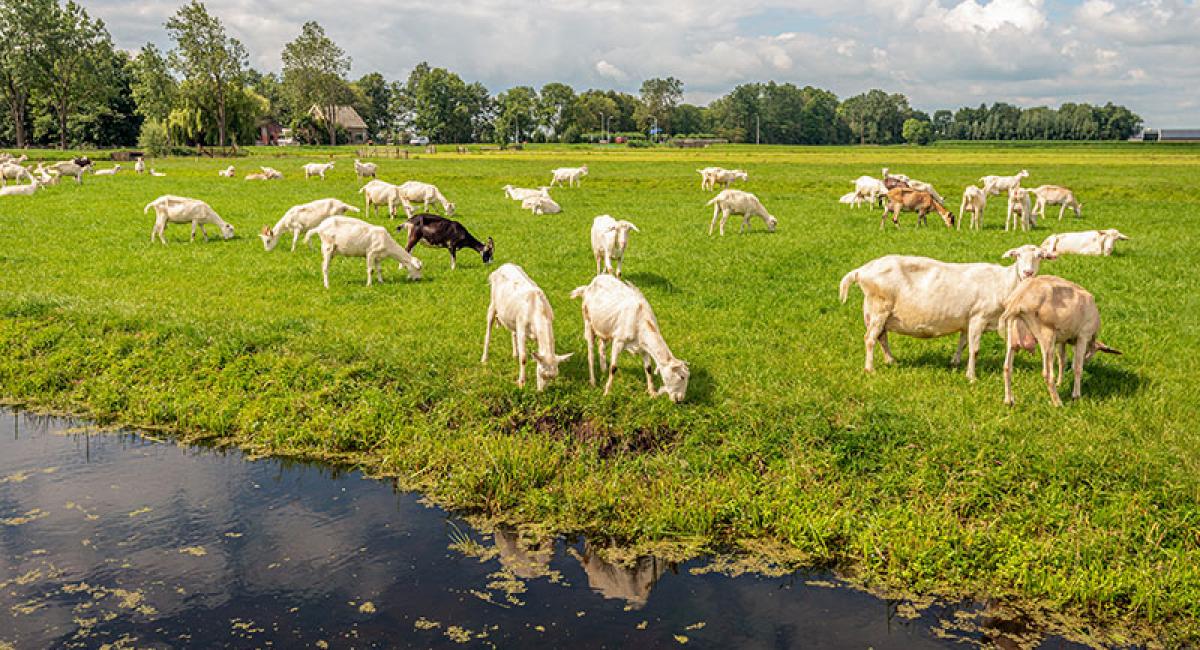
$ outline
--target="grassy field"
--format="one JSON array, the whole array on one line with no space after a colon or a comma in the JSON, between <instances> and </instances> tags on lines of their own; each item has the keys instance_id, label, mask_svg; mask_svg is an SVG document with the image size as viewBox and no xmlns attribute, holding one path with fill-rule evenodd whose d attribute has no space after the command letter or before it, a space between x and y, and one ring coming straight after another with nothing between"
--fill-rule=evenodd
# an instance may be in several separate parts
<instances>
[{"instance_id":1,"label":"grassy field","mask_svg":"<svg viewBox=\"0 0 1200 650\"><path fill-rule=\"evenodd\" d=\"M555 531L582 531L643 549L670 545L682 552L738 548L839 569L866 584L923 593L999 597L1104 639L1157 639L1169 645L1200 641L1200 384L1194 373L1200 318L1197 295L1200 148L1180 146L1009 146L910 148L729 148L689 151L571 148L381 160L381 178L435 182L459 207L459 217L478 237L495 237L498 262L517 262L545 289L554 307L559 351L576 353L547 393L518 389L503 333L487 366L480 365L489 268L468 250L452 273L444 250L418 249L427 279L408 283L389 261L384 285L366 288L363 259L338 258L325 291L317 249L265 253L256 233L294 204L330 196L361 205L348 150L326 182L302 180L303 151L289 150L289 159L238 159L239 181L217 178L222 161L155 160L166 179L121 175L54 187L33 198L0 198L0 394L17 400L239 444L262 452L345 460L400 477L445 504ZM891 338L899 363L864 375L860 291L840 305L836 285L846 271L887 253L922 254L950 261L996 261L1007 248L1040 241L1050 232L1108 227L1132 236L1112 258L1069 257L1044 264L1041 271L1077 281L1095 293L1104 319L1103 338L1126 355L1094 359L1085 372L1082 401L1051 408L1033 355L1018 359L1015 409L1003 406L1001 340L985 335L976 385L947 366L956 340ZM688 398L681 406L645 396L638 360L626 354L611 397L588 386L579 305L566 295L593 275L588 228L602 212L635 222L625 273L651 300L670 348L693 368ZM946 231L935 218L929 227L878 228L879 213L836 204L854 178L885 166L936 184L956 210L962 187L983 175L1029 169L1028 187L1050 182L1072 187L1084 204L1083 219L1049 220L1033 233L1002 232L1003 201L989 205L984 232ZM753 190L780 220L778 232L708 237L710 212L695 169L711 164L748 169ZM187 227L170 226L167 246L147 243L153 219L141 207L166 192L204 199L238 229L235 240L187 243ZM555 191L565 213L535 218L502 196L501 185L534 186L548 182L550 168L586 163L592 171L580 188ZM239 177L260 161L288 174L280 183L248 183Z\"/></svg>"}]
</instances>

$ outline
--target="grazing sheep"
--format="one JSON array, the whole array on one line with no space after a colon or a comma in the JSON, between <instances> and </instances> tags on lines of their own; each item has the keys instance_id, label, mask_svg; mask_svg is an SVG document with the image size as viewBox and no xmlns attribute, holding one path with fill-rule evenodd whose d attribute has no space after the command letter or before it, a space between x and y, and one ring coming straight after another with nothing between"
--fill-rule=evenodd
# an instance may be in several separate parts
<instances>
[{"instance_id":1,"label":"grazing sheep","mask_svg":"<svg viewBox=\"0 0 1200 650\"><path fill-rule=\"evenodd\" d=\"M1019 187L1015 187L1008 190L1008 198L1005 225L1005 231L1009 230L1011 224L1013 231L1017 230L1019 217L1019 224L1022 230L1026 231L1035 226L1036 222L1030 205L1029 192Z\"/></svg>"},{"instance_id":2,"label":"grazing sheep","mask_svg":"<svg viewBox=\"0 0 1200 650\"><path fill-rule=\"evenodd\" d=\"M1081 384L1083 365L1098 351L1113 354L1122 354L1098 340L1100 317L1093 295L1078 285L1055 276L1040 276L1023 282L1008 299L1005 310L1000 319L1000 328L1006 340L1006 352L1004 366L1005 404L1014 405L1011 382L1014 352L1019 348L1033 351L1035 342L1041 353L1043 368L1042 372L1053 406L1063 406L1056 387L1062 379L1067 344L1074 344L1072 365L1074 376L1072 399L1081 397ZM1054 369L1056 345L1059 366L1056 380Z\"/></svg>"},{"instance_id":3,"label":"grazing sheep","mask_svg":"<svg viewBox=\"0 0 1200 650\"><path fill-rule=\"evenodd\" d=\"M69 176L74 178L77 184L82 184L82 176L86 168L72 161L62 161L50 165L49 170L56 172L61 176Z\"/></svg>"},{"instance_id":4,"label":"grazing sheep","mask_svg":"<svg viewBox=\"0 0 1200 650\"><path fill-rule=\"evenodd\" d=\"M721 192L706 204L714 207L713 217L710 223L709 235L711 235L720 216L719 235L724 236L724 227L730 215L735 214L743 216L743 220L738 232L749 231L751 218L756 216L762 218L765 222L769 232L774 232L777 225L777 219L769 214L761 202L754 194L739 190L728 189Z\"/></svg>"},{"instance_id":5,"label":"grazing sheep","mask_svg":"<svg viewBox=\"0 0 1200 650\"><path fill-rule=\"evenodd\" d=\"M353 257L365 257L367 270L367 287L372 285L373 277L383 283L383 278L380 266L384 259L396 259L400 269L407 269L409 280L420 280L422 263L406 251L395 241L384 227L371 224L356 218L337 216L325 220L305 235L305 244L315 234L321 238L323 259L322 270L324 287L329 288L329 267L333 256L338 254Z\"/></svg>"},{"instance_id":6,"label":"grazing sheep","mask_svg":"<svg viewBox=\"0 0 1200 650\"><path fill-rule=\"evenodd\" d=\"M231 165L226 168L227 169L217 171L220 177L230 178L234 178L235 174L235 167Z\"/></svg>"},{"instance_id":7,"label":"grazing sheep","mask_svg":"<svg viewBox=\"0 0 1200 650\"><path fill-rule=\"evenodd\" d=\"M167 243L164 234L167 223L191 223L191 241L194 242L197 226L206 241L208 237L203 225L209 224L217 226L220 230L223 239L231 239L234 235L234 227L226 222L206 203L197 199L168 195L164 195L147 204L144 209L144 214L153 208L156 214L156 220L150 238L152 243L157 235L163 245Z\"/></svg>"},{"instance_id":8,"label":"grazing sheep","mask_svg":"<svg viewBox=\"0 0 1200 650\"><path fill-rule=\"evenodd\" d=\"M364 195L365 204L364 213L371 214L374 207L374 216L378 216L378 206L383 205L387 206L390 219L396 216L396 205L399 201L399 186L379 180L372 180L360 188L357 192Z\"/></svg>"},{"instance_id":9,"label":"grazing sheep","mask_svg":"<svg viewBox=\"0 0 1200 650\"><path fill-rule=\"evenodd\" d=\"M356 177L360 180L367 177L376 178L377 174L377 165L373 163L362 163L356 158L354 162Z\"/></svg>"},{"instance_id":10,"label":"grazing sheep","mask_svg":"<svg viewBox=\"0 0 1200 650\"><path fill-rule=\"evenodd\" d=\"M543 196L532 196L525 198L522 202L522 209L530 209L534 215L553 214L557 214L562 212L562 207L547 195Z\"/></svg>"},{"instance_id":11,"label":"grazing sheep","mask_svg":"<svg viewBox=\"0 0 1200 650\"><path fill-rule=\"evenodd\" d=\"M593 340L597 338L601 360L606 356L605 342L611 342L612 348L608 377L604 391L606 395L611 392L620 353L624 350L642 357L647 389L650 395L666 395L676 403L684 399L690 374L687 363L672 354L663 337L653 310L643 294L633 286L611 275L603 274L595 277L589 285L576 288L570 293L571 298L583 297L582 308L584 335L588 350L589 377L591 385L595 386ZM655 391L651 368L652 359L663 381L663 387Z\"/></svg>"},{"instance_id":12,"label":"grazing sheep","mask_svg":"<svg viewBox=\"0 0 1200 650\"><path fill-rule=\"evenodd\" d=\"M141 174L145 173L146 169L143 157L138 157L135 163L134 170L136 174Z\"/></svg>"},{"instance_id":13,"label":"grazing sheep","mask_svg":"<svg viewBox=\"0 0 1200 650\"><path fill-rule=\"evenodd\" d=\"M962 222L969 212L971 216L970 229L982 229L982 218L987 202L987 194L979 187L972 185L966 187L963 192L962 203L960 209L960 217L957 226L960 230Z\"/></svg>"},{"instance_id":14,"label":"grazing sheep","mask_svg":"<svg viewBox=\"0 0 1200 650\"><path fill-rule=\"evenodd\" d=\"M303 166L306 180L311 177L318 176L323 180L325 179L325 174L334 167L335 163L333 160L327 163L310 163Z\"/></svg>"},{"instance_id":15,"label":"grazing sheep","mask_svg":"<svg viewBox=\"0 0 1200 650\"><path fill-rule=\"evenodd\" d=\"M549 186L542 186L536 189L521 188L506 184L503 188L507 198L518 201L523 201L528 198L533 197L544 197L549 198Z\"/></svg>"},{"instance_id":16,"label":"grazing sheep","mask_svg":"<svg viewBox=\"0 0 1200 650\"><path fill-rule=\"evenodd\" d=\"M1051 185L1043 185L1028 191L1037 197L1033 211L1034 215L1039 214L1044 218L1046 205L1060 205L1060 211L1058 219L1062 220L1066 208L1072 208L1076 217L1080 219L1082 206L1076 199L1072 191L1064 187Z\"/></svg>"},{"instance_id":17,"label":"grazing sheep","mask_svg":"<svg viewBox=\"0 0 1200 650\"><path fill-rule=\"evenodd\" d=\"M941 195L937 192L931 184L911 178L907 183L909 188L929 193L937 203L944 205L944 200Z\"/></svg>"},{"instance_id":18,"label":"grazing sheep","mask_svg":"<svg viewBox=\"0 0 1200 650\"><path fill-rule=\"evenodd\" d=\"M456 252L461 249L473 249L480 253L483 264L491 264L494 252L494 241L490 236L485 244L477 239L459 222L432 214L419 214L410 218L402 225L397 227L397 231L407 231L407 242L405 249L410 253L419 242L429 246L448 249L451 260L451 269L456 269Z\"/></svg>"},{"instance_id":19,"label":"grazing sheep","mask_svg":"<svg viewBox=\"0 0 1200 650\"><path fill-rule=\"evenodd\" d=\"M527 343L531 338L537 343L537 351L533 355L537 368L536 379L538 391L542 391L550 381L557 377L559 365L571 357L571 353L560 355L556 353L553 326L554 314L546 295L521 267L507 262L489 275L490 295L481 363L487 363L493 324L498 322L512 333L512 344L513 356L517 359L519 372L516 385L523 388L526 381Z\"/></svg>"},{"instance_id":20,"label":"grazing sheep","mask_svg":"<svg viewBox=\"0 0 1200 650\"><path fill-rule=\"evenodd\" d=\"M1072 254L1098 256L1110 256L1114 249L1115 241L1130 239L1115 229L1105 229L1080 232L1062 233L1049 236L1043 242L1041 246L1043 250L1057 255L1066 254Z\"/></svg>"},{"instance_id":21,"label":"grazing sheep","mask_svg":"<svg viewBox=\"0 0 1200 650\"><path fill-rule=\"evenodd\" d=\"M94 171L94 176L112 176L119 172L122 168L120 164L115 164L112 168Z\"/></svg>"},{"instance_id":22,"label":"grazing sheep","mask_svg":"<svg viewBox=\"0 0 1200 650\"><path fill-rule=\"evenodd\" d=\"M979 180L983 187L984 192L988 195L999 195L1014 188L1020 187L1021 179L1028 177L1030 173L1026 170L1022 170L1015 175L1011 176L1000 176L992 175L981 177Z\"/></svg>"},{"instance_id":23,"label":"grazing sheep","mask_svg":"<svg viewBox=\"0 0 1200 650\"><path fill-rule=\"evenodd\" d=\"M455 204L449 201L435 185L417 181L408 181L397 187L396 194L402 204L407 215L412 216L414 212L413 203L421 203L423 211L428 212L430 208L430 204L436 201L442 208L446 216L453 216L455 212Z\"/></svg>"},{"instance_id":24,"label":"grazing sheep","mask_svg":"<svg viewBox=\"0 0 1200 650\"><path fill-rule=\"evenodd\" d=\"M638 228L631 222L623 220L618 221L609 215L602 215L595 218L591 230L591 242L596 265L596 274L606 272L620 277L622 272L623 256L628 244L629 231L640 232ZM616 268L614 272L612 260L616 260Z\"/></svg>"},{"instance_id":25,"label":"grazing sheep","mask_svg":"<svg viewBox=\"0 0 1200 650\"><path fill-rule=\"evenodd\" d=\"M714 175L719 172L724 171L722 167L708 167L696 170L701 175L701 183L700 188L703 190L710 190L715 188Z\"/></svg>"},{"instance_id":26,"label":"grazing sheep","mask_svg":"<svg viewBox=\"0 0 1200 650\"><path fill-rule=\"evenodd\" d=\"M11 162L0 163L0 187L6 186L9 180L17 181L24 180L32 183L33 177L30 171L26 168L19 164Z\"/></svg>"},{"instance_id":27,"label":"grazing sheep","mask_svg":"<svg viewBox=\"0 0 1200 650\"><path fill-rule=\"evenodd\" d=\"M59 181L59 176L57 171L52 172L39 163L33 173L34 179L38 181L41 186L57 185Z\"/></svg>"},{"instance_id":28,"label":"grazing sheep","mask_svg":"<svg viewBox=\"0 0 1200 650\"><path fill-rule=\"evenodd\" d=\"M887 219L887 215L891 212L893 224L899 229L899 216L902 211L915 212L918 216L918 226L926 225L926 215L931 210L937 212L943 220L947 228L955 227L955 215L949 211L928 192L904 187L896 187L889 190L887 197L887 203L881 216L880 229L882 229Z\"/></svg>"},{"instance_id":29,"label":"grazing sheep","mask_svg":"<svg viewBox=\"0 0 1200 650\"><path fill-rule=\"evenodd\" d=\"M7 186L0 188L0 196L31 196L35 194L36 190L41 187L41 183L36 179L31 179L31 183L24 185L19 185Z\"/></svg>"},{"instance_id":30,"label":"grazing sheep","mask_svg":"<svg viewBox=\"0 0 1200 650\"><path fill-rule=\"evenodd\" d=\"M888 189L883 181L864 175L854 180L855 190L841 197L840 202L851 205L856 208L865 202L869 202L873 207L879 201L881 197L886 196Z\"/></svg>"},{"instance_id":31,"label":"grazing sheep","mask_svg":"<svg viewBox=\"0 0 1200 650\"><path fill-rule=\"evenodd\" d=\"M295 251L300 235L315 227L329 217L341 215L347 212L361 212L357 208L332 197L294 206L286 211L273 227L264 226L260 236L267 252L275 248L281 236L288 232L293 234L291 250Z\"/></svg>"},{"instance_id":32,"label":"grazing sheep","mask_svg":"<svg viewBox=\"0 0 1200 650\"><path fill-rule=\"evenodd\" d=\"M959 343L951 362L956 367L961 360L963 348L969 346L967 377L974 382L977 351L983 333L996 329L1007 299L1023 281L1036 275L1042 260L1055 259L1055 255L1032 245L1026 245L1006 251L1003 257L1017 260L1010 266L982 263L957 264L922 257L893 255L878 258L846 274L839 284L839 300L846 303L850 286L857 283L864 292L863 311L866 333L864 338L866 354L864 370L873 373L874 348L877 342L882 345L886 363L894 363L886 334L893 332L919 338L933 338L959 333Z\"/></svg>"},{"instance_id":33,"label":"grazing sheep","mask_svg":"<svg viewBox=\"0 0 1200 650\"><path fill-rule=\"evenodd\" d=\"M557 184L560 185L563 181L567 182L569 187L577 185L581 185L582 178L588 174L588 165L583 165L576 168L559 168L552 170L552 177L551 188Z\"/></svg>"},{"instance_id":34,"label":"grazing sheep","mask_svg":"<svg viewBox=\"0 0 1200 650\"><path fill-rule=\"evenodd\" d=\"M748 173L743 170L736 169L734 170L721 170L712 174L712 182L710 188L715 188L715 185L720 184L723 188L727 189L736 181L748 181Z\"/></svg>"}]
</instances>

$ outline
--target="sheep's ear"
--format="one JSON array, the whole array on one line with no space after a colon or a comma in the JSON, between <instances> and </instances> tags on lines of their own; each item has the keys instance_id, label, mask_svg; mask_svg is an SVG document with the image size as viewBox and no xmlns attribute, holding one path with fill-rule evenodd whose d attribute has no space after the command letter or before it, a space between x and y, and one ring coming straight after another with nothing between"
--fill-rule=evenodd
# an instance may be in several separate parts
<instances>
[{"instance_id":1,"label":"sheep's ear","mask_svg":"<svg viewBox=\"0 0 1200 650\"><path fill-rule=\"evenodd\" d=\"M1018 249L1010 249L1002 255L1002 259L1015 258L1017 255Z\"/></svg>"},{"instance_id":2,"label":"sheep's ear","mask_svg":"<svg viewBox=\"0 0 1200 650\"><path fill-rule=\"evenodd\" d=\"M640 231L636 225L635 225L631 222L626 221L625 223L628 225L629 229L635 232L640 232Z\"/></svg>"}]
</instances>

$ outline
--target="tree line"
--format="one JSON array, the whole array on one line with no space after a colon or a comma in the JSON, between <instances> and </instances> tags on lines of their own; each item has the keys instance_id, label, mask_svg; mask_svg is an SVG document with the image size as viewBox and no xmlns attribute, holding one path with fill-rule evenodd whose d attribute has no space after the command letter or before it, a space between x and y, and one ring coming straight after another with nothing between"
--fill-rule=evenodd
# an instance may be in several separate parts
<instances>
[{"instance_id":1,"label":"tree line","mask_svg":"<svg viewBox=\"0 0 1200 650\"><path fill-rule=\"evenodd\" d=\"M163 25L175 46L166 53L149 43L132 55L115 47L105 25L72 0L0 0L0 94L5 110L0 113L0 143L17 146L141 146L160 153L176 146L250 144L262 125L273 123L292 128L298 141L314 143L345 142L348 136L332 117L340 106L353 106L366 123L371 139L388 143L419 134L439 143L548 141L579 142L621 135L636 145L651 137L690 136L769 144L924 144L937 139L976 140L1121 140L1141 130L1142 118L1123 106L1066 103L1058 107L1021 108L1004 102L928 113L913 109L904 95L875 89L844 99L825 89L774 82L742 84L704 107L685 103L683 82L673 77L645 79L638 94L594 89L579 92L565 83L513 87L494 95L481 83L467 81L452 71L420 62L404 80L389 81L377 72L350 80L351 59L316 22L307 22L281 52L282 73L261 72L249 67L247 50L199 0L183 5Z\"/></svg>"}]
</instances>

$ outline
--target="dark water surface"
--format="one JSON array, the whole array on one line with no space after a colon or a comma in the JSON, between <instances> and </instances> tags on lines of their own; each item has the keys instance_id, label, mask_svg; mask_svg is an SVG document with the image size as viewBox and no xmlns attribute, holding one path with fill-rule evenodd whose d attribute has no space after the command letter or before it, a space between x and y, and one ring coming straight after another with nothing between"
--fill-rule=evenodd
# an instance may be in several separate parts
<instances>
[{"instance_id":1,"label":"dark water surface","mask_svg":"<svg viewBox=\"0 0 1200 650\"><path fill-rule=\"evenodd\" d=\"M964 648L963 642L1007 648L1025 632L1019 623L996 623L978 603L923 606L884 600L847 588L825 573L797 573L778 578L694 572L711 563L704 559L676 564L648 557L626 567L606 562L585 539L562 539L531 548L510 531L480 532L445 511L422 504L418 495L395 491L391 483L321 466L266 459L252 462L239 452L180 446L133 433L97 432L78 421L0 411L0 648L97 647L110 643L130 647L358 647L783 648ZM1059 638L1026 637L1048 648L1073 647Z\"/></svg>"}]
</instances>

